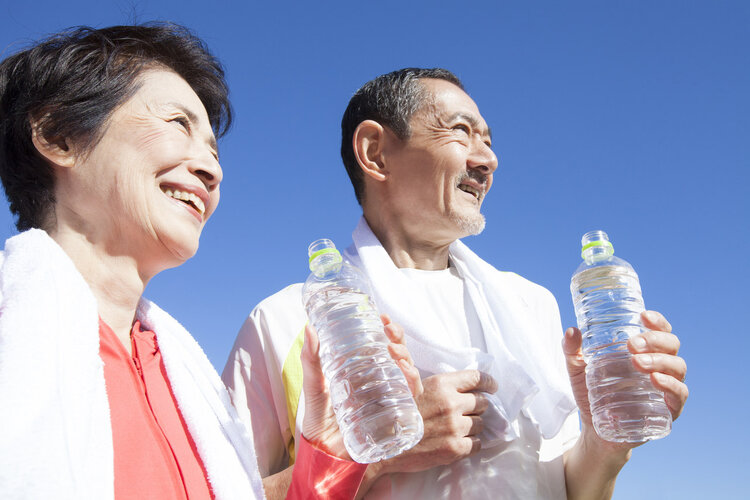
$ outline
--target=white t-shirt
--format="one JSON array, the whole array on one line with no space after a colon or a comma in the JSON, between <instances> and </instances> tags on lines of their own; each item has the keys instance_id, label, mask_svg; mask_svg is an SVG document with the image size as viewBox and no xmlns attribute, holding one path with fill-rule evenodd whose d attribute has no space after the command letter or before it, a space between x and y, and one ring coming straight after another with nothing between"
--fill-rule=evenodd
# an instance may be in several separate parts
<instances>
[{"instance_id":1,"label":"white t-shirt","mask_svg":"<svg viewBox=\"0 0 750 500\"><path fill-rule=\"evenodd\" d=\"M466 290L463 281L453 265L443 270L423 270L408 268L400 268L400 272L418 286L440 320L446 327L446 331L451 333L451 339L441 339L439 343L459 343L463 347L474 347L486 353L487 348L479 318Z\"/></svg>"},{"instance_id":2,"label":"white t-shirt","mask_svg":"<svg viewBox=\"0 0 750 500\"><path fill-rule=\"evenodd\" d=\"M295 387L295 377L301 382L301 373L296 373L306 317L301 302L301 284L295 284L262 301L252 312L241 329L223 375L241 417L252 424L260 474L265 477L287 468L293 450L292 439L301 432L304 404L299 402L300 387ZM566 499L562 454L577 440L579 432L578 416L575 412L569 416L556 436L545 440L536 425L521 412L512 424L520 437L448 465L435 467L423 472L390 474L379 479L368 493L365 498L386 499ZM484 343L477 315L464 289L461 279L450 268L444 272L401 270L405 275L422 284L434 310L450 327L450 331L461 332L445 340L457 347L481 347ZM557 331L539 332L547 338L559 339L562 331L554 300L547 300L550 293L540 287L519 286L519 293L544 293L545 300L529 297L530 304L545 304L544 309L534 313ZM248 405L252 410L252 420L247 409ZM558 376L567 378L567 374L562 372Z\"/></svg>"}]
</instances>

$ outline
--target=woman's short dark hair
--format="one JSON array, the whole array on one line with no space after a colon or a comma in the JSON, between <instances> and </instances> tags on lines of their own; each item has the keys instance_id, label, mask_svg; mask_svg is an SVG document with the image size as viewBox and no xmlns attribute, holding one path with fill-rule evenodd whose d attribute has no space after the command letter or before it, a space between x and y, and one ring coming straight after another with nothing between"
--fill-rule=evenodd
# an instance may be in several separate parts
<instances>
[{"instance_id":1,"label":"woman's short dark hair","mask_svg":"<svg viewBox=\"0 0 750 500\"><path fill-rule=\"evenodd\" d=\"M444 80L454 84L463 90L464 88L458 77L448 70L440 68L425 69L421 68L404 68L378 77L363 85L352 97L343 116L341 124L342 131L341 154L343 162L352 183L358 203L362 204L364 193L364 175L355 157L352 142L354 133L359 124L366 120L373 120L393 131L401 140L410 137L409 122L412 116L424 103L427 93L418 80L427 78Z\"/></svg>"},{"instance_id":2,"label":"woman's short dark hair","mask_svg":"<svg viewBox=\"0 0 750 500\"><path fill-rule=\"evenodd\" d=\"M231 124L232 114L224 71L218 60L210 53L205 44L185 27L168 23L150 23L136 26L116 26L100 29L77 27L51 36L29 48L8 57L0 63L0 175L11 210L18 218L16 224L19 230L48 225L54 209L54 178L52 169L32 143L32 120L38 131L45 139L64 138L85 153L96 145L112 112L139 89L138 76L145 70L161 67L168 68L182 77L196 93L206 109L213 131L217 138L225 134Z\"/></svg>"}]
</instances>

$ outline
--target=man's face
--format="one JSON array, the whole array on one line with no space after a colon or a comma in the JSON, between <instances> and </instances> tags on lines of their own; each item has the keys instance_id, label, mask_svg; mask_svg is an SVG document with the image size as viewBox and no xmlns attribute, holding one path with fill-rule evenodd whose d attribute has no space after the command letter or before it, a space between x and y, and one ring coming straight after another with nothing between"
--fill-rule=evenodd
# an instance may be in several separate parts
<instances>
[{"instance_id":1,"label":"man's face","mask_svg":"<svg viewBox=\"0 0 750 500\"><path fill-rule=\"evenodd\" d=\"M492 175L499 161L491 149L490 131L473 100L458 87L448 81L424 78L420 82L429 94L421 108L410 119L411 135L386 153L391 177L390 201L399 218L406 218L407 224L422 237L436 243L449 242L461 237L482 232L485 222L479 208L492 183Z\"/></svg>"}]
</instances>

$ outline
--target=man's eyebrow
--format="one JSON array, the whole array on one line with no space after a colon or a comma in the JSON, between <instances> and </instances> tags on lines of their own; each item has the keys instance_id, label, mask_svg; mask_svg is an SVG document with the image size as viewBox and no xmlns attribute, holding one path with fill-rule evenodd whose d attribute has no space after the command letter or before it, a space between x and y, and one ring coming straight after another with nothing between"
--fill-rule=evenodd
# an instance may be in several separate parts
<instances>
[{"instance_id":1,"label":"man's eyebrow","mask_svg":"<svg viewBox=\"0 0 750 500\"><path fill-rule=\"evenodd\" d=\"M190 122L199 123L200 120L197 114L190 109L186 107L182 104L177 102L171 102L167 104L175 107L184 113ZM217 142L215 138L212 133L212 135L209 140L209 144L218 155L218 146Z\"/></svg>"},{"instance_id":2,"label":"man's eyebrow","mask_svg":"<svg viewBox=\"0 0 750 500\"><path fill-rule=\"evenodd\" d=\"M476 129L480 127L480 123L478 119L474 115L465 112L459 111L450 116L448 120L450 123L458 119L462 119L468 122L471 126L471 127ZM491 127L487 126L486 132L490 139L492 138L492 134Z\"/></svg>"}]
</instances>

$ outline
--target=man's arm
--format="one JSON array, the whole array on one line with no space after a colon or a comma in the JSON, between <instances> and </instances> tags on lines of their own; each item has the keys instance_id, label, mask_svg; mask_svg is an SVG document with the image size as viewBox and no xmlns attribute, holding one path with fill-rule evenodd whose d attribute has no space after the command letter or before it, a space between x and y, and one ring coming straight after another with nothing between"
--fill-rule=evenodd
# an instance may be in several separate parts
<instances>
[{"instance_id":1,"label":"man's arm","mask_svg":"<svg viewBox=\"0 0 750 500\"><path fill-rule=\"evenodd\" d=\"M580 330L570 327L566 332L563 342L563 349L574 395L580 411L582 427L582 433L575 445L564 454L566 486L569 499L610 499L614 491L615 482L620 470L630 458L633 448L643 443L613 443L602 440L595 432L590 411L585 375L586 364L581 351L582 341ZM639 370L650 375L655 387L664 392L665 400L674 420L681 414L688 396L688 389L684 382L687 367L684 360L677 355L680 344L678 338L671 333L671 324L660 314L649 310L641 315L645 327L651 330L629 340L628 347L633 355L634 366Z\"/></svg>"},{"instance_id":2,"label":"man's arm","mask_svg":"<svg viewBox=\"0 0 750 500\"><path fill-rule=\"evenodd\" d=\"M284 401L285 391L282 380L280 363L276 360L275 345L270 345L268 325L274 326L279 322L273 317L269 318L263 307L259 306L250 314L240 330L224 371L222 377L240 417L252 433L258 467L263 478L264 491L269 499L285 498L292 474L284 470L288 465L287 440L293 436L294 430L290 429L289 419ZM302 316L299 328L300 332L305 321ZM287 339L274 339L279 342L283 341L292 342ZM277 336L282 328L276 328ZM276 306L274 301L269 307Z\"/></svg>"}]
</instances>

